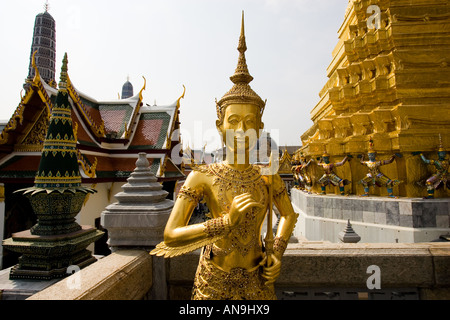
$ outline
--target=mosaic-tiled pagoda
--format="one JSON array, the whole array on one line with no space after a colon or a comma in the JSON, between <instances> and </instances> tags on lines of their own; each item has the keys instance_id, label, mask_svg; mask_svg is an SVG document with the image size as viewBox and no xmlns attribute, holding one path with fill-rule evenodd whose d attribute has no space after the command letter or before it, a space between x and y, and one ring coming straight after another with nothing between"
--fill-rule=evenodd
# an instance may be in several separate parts
<instances>
[{"instance_id":1,"label":"mosaic-tiled pagoda","mask_svg":"<svg viewBox=\"0 0 450 320\"><path fill-rule=\"evenodd\" d=\"M419 155L421 151L428 159L436 159L439 147L450 148L450 35L448 31L450 20L450 7L447 0L380 0L376 1L350 0L343 23L339 30L339 40L333 52L332 61L327 69L328 81L320 92L320 102L310 111L314 125L302 135L303 153L313 159L323 156L324 146L331 157L330 162L340 161L347 155L353 155L353 160L336 169L337 175L352 182L346 191L352 194L364 194L363 185L358 183L366 174L366 168L360 164L357 156L367 154L371 138L378 160L388 159L396 153L403 155L381 169L386 176L403 182L394 187L394 195L410 197L423 197L427 195L427 189L419 183L433 174L434 168L423 163ZM450 191L442 188L436 192L436 197L449 197ZM384 188L374 188L371 193L383 196L389 192ZM315 184L314 189L320 193L320 185ZM317 180L321 172L312 172ZM311 166L312 170L317 170L317 166ZM442 146L439 140L439 134L442 138Z\"/></svg>"},{"instance_id":2,"label":"mosaic-tiled pagoda","mask_svg":"<svg viewBox=\"0 0 450 320\"><path fill-rule=\"evenodd\" d=\"M25 85L25 89L28 83L32 82L36 74L33 64L34 62L39 70L39 72L41 77L50 85L56 89L55 75L56 65L56 23L53 17L48 11L48 4L46 4L44 12L37 15L35 19L34 29L30 54L29 71Z\"/></svg>"},{"instance_id":3,"label":"mosaic-tiled pagoda","mask_svg":"<svg viewBox=\"0 0 450 320\"><path fill-rule=\"evenodd\" d=\"M44 140L40 163L35 178L35 183L33 187L21 190L28 198L38 221L31 229L13 234L12 237L3 241L3 246L9 250L21 253L18 264L10 270L10 279L50 279L66 276L68 266L77 266L81 268L96 261L91 252L86 249L88 245L99 239L104 233L90 226L80 226L74 219L79 213L87 195L96 191L82 186L77 156L76 137L72 124L72 110L68 100L67 81L67 55L65 55L61 72L61 79L55 105L52 109L46 136Z\"/></svg>"}]
</instances>

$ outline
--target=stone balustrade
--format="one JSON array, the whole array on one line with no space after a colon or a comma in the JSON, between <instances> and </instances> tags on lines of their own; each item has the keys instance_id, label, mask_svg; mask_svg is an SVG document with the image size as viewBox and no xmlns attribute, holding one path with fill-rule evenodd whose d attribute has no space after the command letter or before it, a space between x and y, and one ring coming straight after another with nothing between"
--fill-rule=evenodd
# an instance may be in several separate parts
<instances>
[{"instance_id":1,"label":"stone balustrade","mask_svg":"<svg viewBox=\"0 0 450 320\"><path fill-rule=\"evenodd\" d=\"M362 243L352 244L319 242L290 243L283 259L282 273L275 285L278 299L404 299L450 299L450 242L375 244ZM152 261L155 257L150 256L146 250L119 250L32 296L28 300L130 300L151 299L152 279ZM166 261L167 283L166 292L160 292L158 296L165 296L170 300L190 299L191 290L199 256L198 251L171 259ZM379 286L374 288L367 287L372 285Z\"/></svg>"},{"instance_id":2,"label":"stone balustrade","mask_svg":"<svg viewBox=\"0 0 450 320\"><path fill-rule=\"evenodd\" d=\"M53 285L29 297L28 300L140 300L146 298L151 291L152 285L152 257L144 250L120 250L106 257L60 281Z\"/></svg>"},{"instance_id":3,"label":"stone balustrade","mask_svg":"<svg viewBox=\"0 0 450 320\"><path fill-rule=\"evenodd\" d=\"M338 242L338 233L343 230L350 219L354 229L361 237L361 242L370 243L387 243L398 242L402 243L419 242L428 242L437 240L441 235L450 234L450 198L434 199L406 198L391 198L376 196L363 197L357 196L345 196L308 194L297 189L291 189L291 196L293 207L300 214L296 229L293 233L299 238L303 237L309 240L324 240L332 242Z\"/></svg>"}]
</instances>

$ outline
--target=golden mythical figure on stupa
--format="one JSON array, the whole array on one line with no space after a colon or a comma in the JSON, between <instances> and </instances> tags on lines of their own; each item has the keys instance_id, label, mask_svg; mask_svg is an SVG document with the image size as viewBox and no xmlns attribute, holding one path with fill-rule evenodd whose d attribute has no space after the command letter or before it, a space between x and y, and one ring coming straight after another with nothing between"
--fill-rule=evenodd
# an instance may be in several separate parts
<instances>
[{"instance_id":1,"label":"golden mythical figure on stupa","mask_svg":"<svg viewBox=\"0 0 450 320\"><path fill-rule=\"evenodd\" d=\"M387 188L388 196L390 197L394 197L393 192L393 187L401 183L402 182L396 179L392 180L380 171L380 167L392 163L396 157L400 159L401 154L396 154L392 155L389 159L377 161L376 158L376 153L374 149L374 145L372 137L369 140L368 158L369 158L366 162L364 155L361 155L360 163L367 167L369 171L363 179L358 182L364 186L364 192L363 196L369 196L369 186L375 186L380 187L384 186Z\"/></svg>"},{"instance_id":2,"label":"golden mythical figure on stupa","mask_svg":"<svg viewBox=\"0 0 450 320\"><path fill-rule=\"evenodd\" d=\"M321 194L326 195L326 186L330 184L334 186L339 186L340 192L341 195L345 195L345 186L351 182L349 180L339 177L334 171L335 167L343 166L347 161L351 160L352 156L350 155L345 156L340 162L330 163L330 156L327 152L325 146L325 150L320 161L316 164L323 169L324 173L318 182L321 186Z\"/></svg>"},{"instance_id":3,"label":"golden mythical figure on stupa","mask_svg":"<svg viewBox=\"0 0 450 320\"><path fill-rule=\"evenodd\" d=\"M197 300L208 299L216 300L235 299L257 300L276 299L274 284L281 272L281 260L296 223L298 215L294 212L284 183L274 169L249 163L249 152L256 147L259 135L263 128L262 116L266 104L248 85L254 78L249 74L245 57L246 45L244 30L244 16L242 15L241 33L238 46L239 58L235 74L229 78L235 85L216 103L217 117L216 126L226 147L226 155L223 162L197 166L188 176L178 195L164 233L164 240L151 253L159 256L173 257L202 248L199 263L195 277L192 298ZM204 223L188 225L192 213L198 202L202 200L206 201L212 217ZM268 230L271 230L272 204L276 206L281 214L276 234L268 232L264 243L261 238L263 224L267 215Z\"/></svg>"},{"instance_id":4,"label":"golden mythical figure on stupa","mask_svg":"<svg viewBox=\"0 0 450 320\"><path fill-rule=\"evenodd\" d=\"M310 176L306 170L313 161L313 158L306 162L306 158L302 152L300 155L295 155L294 165L292 166L292 170L295 183L301 191L302 190L306 191L311 194L312 181Z\"/></svg>"},{"instance_id":5,"label":"golden mythical figure on stupa","mask_svg":"<svg viewBox=\"0 0 450 320\"><path fill-rule=\"evenodd\" d=\"M434 197L435 190L444 187L450 190L450 180L449 165L449 161L446 157L447 152L446 152L442 143L442 139L439 133L439 148L437 152L438 158L437 160L428 159L420 152L420 156L424 163L433 165L437 171L433 175L426 180L427 196L426 198L433 199Z\"/></svg>"}]
</instances>

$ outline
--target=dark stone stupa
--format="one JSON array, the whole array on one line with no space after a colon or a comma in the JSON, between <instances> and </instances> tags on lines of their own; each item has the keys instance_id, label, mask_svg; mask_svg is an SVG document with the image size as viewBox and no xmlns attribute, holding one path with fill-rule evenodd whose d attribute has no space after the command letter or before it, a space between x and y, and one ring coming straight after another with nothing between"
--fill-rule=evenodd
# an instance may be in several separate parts
<instances>
[{"instance_id":1,"label":"dark stone stupa","mask_svg":"<svg viewBox=\"0 0 450 320\"><path fill-rule=\"evenodd\" d=\"M64 277L69 266L76 266L83 268L96 260L86 248L91 243L99 239L104 233L90 226L80 226L75 220L76 215L80 212L87 194L97 191L82 186L77 156L76 139L72 126L71 107L68 99L67 84L67 53L64 57L56 104L52 109L50 121L42 152L40 164L35 179L35 185L30 188L20 190L29 200L34 211L38 218L37 222L31 229L13 234L11 238L4 240L3 245L6 249L23 254L19 259L19 263L11 269L10 279L37 279L48 280L53 278Z\"/></svg>"}]
</instances>

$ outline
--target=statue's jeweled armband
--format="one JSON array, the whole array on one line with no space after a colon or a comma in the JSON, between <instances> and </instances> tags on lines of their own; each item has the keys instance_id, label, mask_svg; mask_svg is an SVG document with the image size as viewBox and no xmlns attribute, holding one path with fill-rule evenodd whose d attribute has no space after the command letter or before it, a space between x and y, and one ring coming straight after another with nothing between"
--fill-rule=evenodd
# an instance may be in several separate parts
<instances>
[{"instance_id":1,"label":"statue's jeweled armband","mask_svg":"<svg viewBox=\"0 0 450 320\"><path fill-rule=\"evenodd\" d=\"M203 231L207 236L206 238L181 246L170 246L163 242L159 243L154 250L151 251L150 254L159 256L163 256L166 258L174 257L185 254L191 252L208 245L212 244L225 237L231 231L230 222L227 214L217 218L211 219L203 223L204 227Z\"/></svg>"},{"instance_id":2,"label":"statue's jeweled armband","mask_svg":"<svg viewBox=\"0 0 450 320\"><path fill-rule=\"evenodd\" d=\"M288 242L281 237L275 237L273 247L274 253L280 255L278 256L282 256L287 248Z\"/></svg>"},{"instance_id":3,"label":"statue's jeweled armband","mask_svg":"<svg viewBox=\"0 0 450 320\"><path fill-rule=\"evenodd\" d=\"M208 220L204 223L205 228L204 231L208 236L209 237L225 236L226 235L231 231L229 217L225 214L220 217Z\"/></svg>"},{"instance_id":4,"label":"statue's jeweled armband","mask_svg":"<svg viewBox=\"0 0 450 320\"><path fill-rule=\"evenodd\" d=\"M198 203L199 203L201 199L201 195L195 190L189 187L183 185L180 190L178 194L177 198L182 199L186 199L197 204Z\"/></svg>"}]
</instances>

